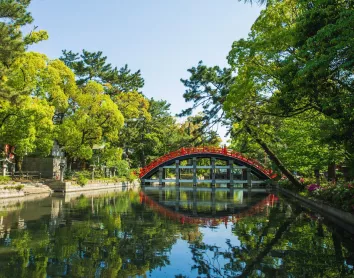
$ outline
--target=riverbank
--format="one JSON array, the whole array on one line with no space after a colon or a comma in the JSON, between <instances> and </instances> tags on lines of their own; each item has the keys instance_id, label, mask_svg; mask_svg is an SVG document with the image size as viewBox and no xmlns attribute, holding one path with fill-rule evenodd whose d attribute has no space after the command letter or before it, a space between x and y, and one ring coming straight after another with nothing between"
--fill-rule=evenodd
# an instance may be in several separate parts
<instances>
[{"instance_id":1,"label":"riverbank","mask_svg":"<svg viewBox=\"0 0 354 278\"><path fill-rule=\"evenodd\" d=\"M55 192L69 193L72 192L80 192L97 190L108 189L114 189L121 188L129 186L139 186L141 181L137 180L130 182L126 181L116 182L112 182L102 181L96 180L98 181L90 181L85 185L82 186L76 183L70 181L66 182L55 181L49 182L46 184Z\"/></svg>"},{"instance_id":2,"label":"riverbank","mask_svg":"<svg viewBox=\"0 0 354 278\"><path fill-rule=\"evenodd\" d=\"M297 200L306 207L313 210L317 211L322 215L343 228L353 233L354 233L354 216L351 212L346 212L337 208L331 206L320 200L316 200L307 198L289 190L282 188L278 186L278 191L286 196Z\"/></svg>"},{"instance_id":3,"label":"riverbank","mask_svg":"<svg viewBox=\"0 0 354 278\"><path fill-rule=\"evenodd\" d=\"M1 184L0 187L0 199L9 198L18 198L23 197L28 195L47 194L51 194L52 190L45 183L41 182L16 182L12 181L5 184Z\"/></svg>"},{"instance_id":4,"label":"riverbank","mask_svg":"<svg viewBox=\"0 0 354 278\"><path fill-rule=\"evenodd\" d=\"M11 198L19 198L30 195L45 194L51 194L54 192L66 193L77 192L94 191L99 190L118 189L128 187L136 187L140 185L140 181L136 180L132 182L123 181L123 182L92 181L85 185L81 186L71 181L67 182L62 182L58 181L48 180L49 181L35 182L14 182L12 181L8 183L0 185L0 199Z\"/></svg>"}]
</instances>

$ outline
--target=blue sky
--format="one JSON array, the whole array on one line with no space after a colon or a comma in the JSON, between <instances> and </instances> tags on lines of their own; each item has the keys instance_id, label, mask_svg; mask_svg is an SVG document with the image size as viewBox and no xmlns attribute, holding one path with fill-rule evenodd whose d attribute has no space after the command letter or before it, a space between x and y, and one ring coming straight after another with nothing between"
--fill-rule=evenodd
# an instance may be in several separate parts
<instances>
[{"instance_id":1,"label":"blue sky","mask_svg":"<svg viewBox=\"0 0 354 278\"><path fill-rule=\"evenodd\" d=\"M246 4L235 0L65 0L32 0L30 10L35 20L34 25L49 32L49 40L32 47L31 50L41 52L52 58L60 57L62 48L79 52L83 49L90 51L102 51L112 65L120 67L127 63L133 71L140 69L145 80L143 92L147 97L153 97L157 99L164 99L171 103L171 110L174 114L189 106L184 100L182 96L185 90L179 78L188 78L187 69L196 65L201 60L208 65L215 65L226 66L226 57L231 47L233 41L247 36L251 26L260 13L261 6ZM219 128L220 135L224 136L225 128Z\"/></svg>"}]
</instances>

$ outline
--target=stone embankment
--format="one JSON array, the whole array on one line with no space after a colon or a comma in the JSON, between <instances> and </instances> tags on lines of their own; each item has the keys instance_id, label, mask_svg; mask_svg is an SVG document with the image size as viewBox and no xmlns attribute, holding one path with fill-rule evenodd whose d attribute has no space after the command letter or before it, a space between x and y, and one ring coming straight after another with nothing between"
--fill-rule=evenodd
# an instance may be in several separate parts
<instances>
[{"instance_id":1,"label":"stone embankment","mask_svg":"<svg viewBox=\"0 0 354 278\"><path fill-rule=\"evenodd\" d=\"M41 182L23 182L25 183L17 182L11 182L6 184L0 185L0 198L14 198L23 197L27 195L38 194L50 194L53 192L52 191L48 186Z\"/></svg>"},{"instance_id":2,"label":"stone embankment","mask_svg":"<svg viewBox=\"0 0 354 278\"><path fill-rule=\"evenodd\" d=\"M295 199L301 202L304 206L319 212L322 215L326 217L326 218L354 234L354 215L350 213L333 207L319 200L313 200L299 195L293 192L282 188L278 186L278 190L285 195L290 198Z\"/></svg>"},{"instance_id":3,"label":"stone embankment","mask_svg":"<svg viewBox=\"0 0 354 278\"><path fill-rule=\"evenodd\" d=\"M75 183L68 181L70 182L63 182L55 181L47 183L50 188L55 192L61 192L65 193L74 192L78 192L89 191L107 189L117 189L125 187L131 187L138 186L140 185L140 181L136 180L137 181L129 182L119 182L95 181L91 181L87 184L83 186L81 186Z\"/></svg>"},{"instance_id":4,"label":"stone embankment","mask_svg":"<svg viewBox=\"0 0 354 278\"><path fill-rule=\"evenodd\" d=\"M54 192L68 193L73 192L80 192L100 190L114 189L118 189L130 187L136 187L140 185L140 183L138 180L131 182L110 182L90 181L87 185L81 186L72 182L64 182L48 180L43 182L11 182L7 184L0 185L0 199L9 198L18 198L34 194L51 194Z\"/></svg>"}]
</instances>

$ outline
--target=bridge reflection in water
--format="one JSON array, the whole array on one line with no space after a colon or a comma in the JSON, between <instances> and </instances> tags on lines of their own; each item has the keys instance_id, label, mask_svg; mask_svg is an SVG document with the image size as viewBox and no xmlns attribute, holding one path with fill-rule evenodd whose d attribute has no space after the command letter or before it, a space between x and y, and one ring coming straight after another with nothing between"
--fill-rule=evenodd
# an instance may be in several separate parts
<instances>
[{"instance_id":1,"label":"bridge reflection in water","mask_svg":"<svg viewBox=\"0 0 354 278\"><path fill-rule=\"evenodd\" d=\"M228 222L236 223L239 219L263 212L264 210L268 211L269 207L273 207L279 199L268 189L257 188L252 189L232 188L206 188L186 187L172 186L168 187L156 186L145 186L140 193L140 202L161 214L171 219L182 223L199 224L210 226L214 226L224 222L226 226Z\"/></svg>"}]
</instances>

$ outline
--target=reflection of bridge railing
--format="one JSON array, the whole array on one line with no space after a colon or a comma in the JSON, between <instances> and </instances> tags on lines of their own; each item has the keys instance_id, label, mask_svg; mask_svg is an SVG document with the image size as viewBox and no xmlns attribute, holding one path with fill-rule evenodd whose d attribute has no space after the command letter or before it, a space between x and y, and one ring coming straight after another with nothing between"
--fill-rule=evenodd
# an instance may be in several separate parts
<instances>
[{"instance_id":1,"label":"reflection of bridge railing","mask_svg":"<svg viewBox=\"0 0 354 278\"><path fill-rule=\"evenodd\" d=\"M270 178L275 178L276 174L270 169L267 169L261 164L257 161L246 157L240 153L230 150L225 147L221 148L215 147L194 147L192 148L182 148L164 155L153 161L150 164L143 168L141 168L139 177L141 178L155 168L164 163L175 158L195 154L215 154L230 157L245 163L253 167L261 172Z\"/></svg>"},{"instance_id":2,"label":"reflection of bridge railing","mask_svg":"<svg viewBox=\"0 0 354 278\"><path fill-rule=\"evenodd\" d=\"M183 224L200 224L210 226L216 226L224 222L226 226L230 219L232 223L236 223L239 219L243 218L248 217L261 212L268 206L273 207L274 203L279 199L274 194L270 194L264 199L256 204L246 211L228 216L210 218L206 217L192 217L184 215L184 214L172 211L166 208L150 198L145 193L141 191L140 193L140 203L144 203L152 209L160 214L173 220L178 221Z\"/></svg>"}]
</instances>

